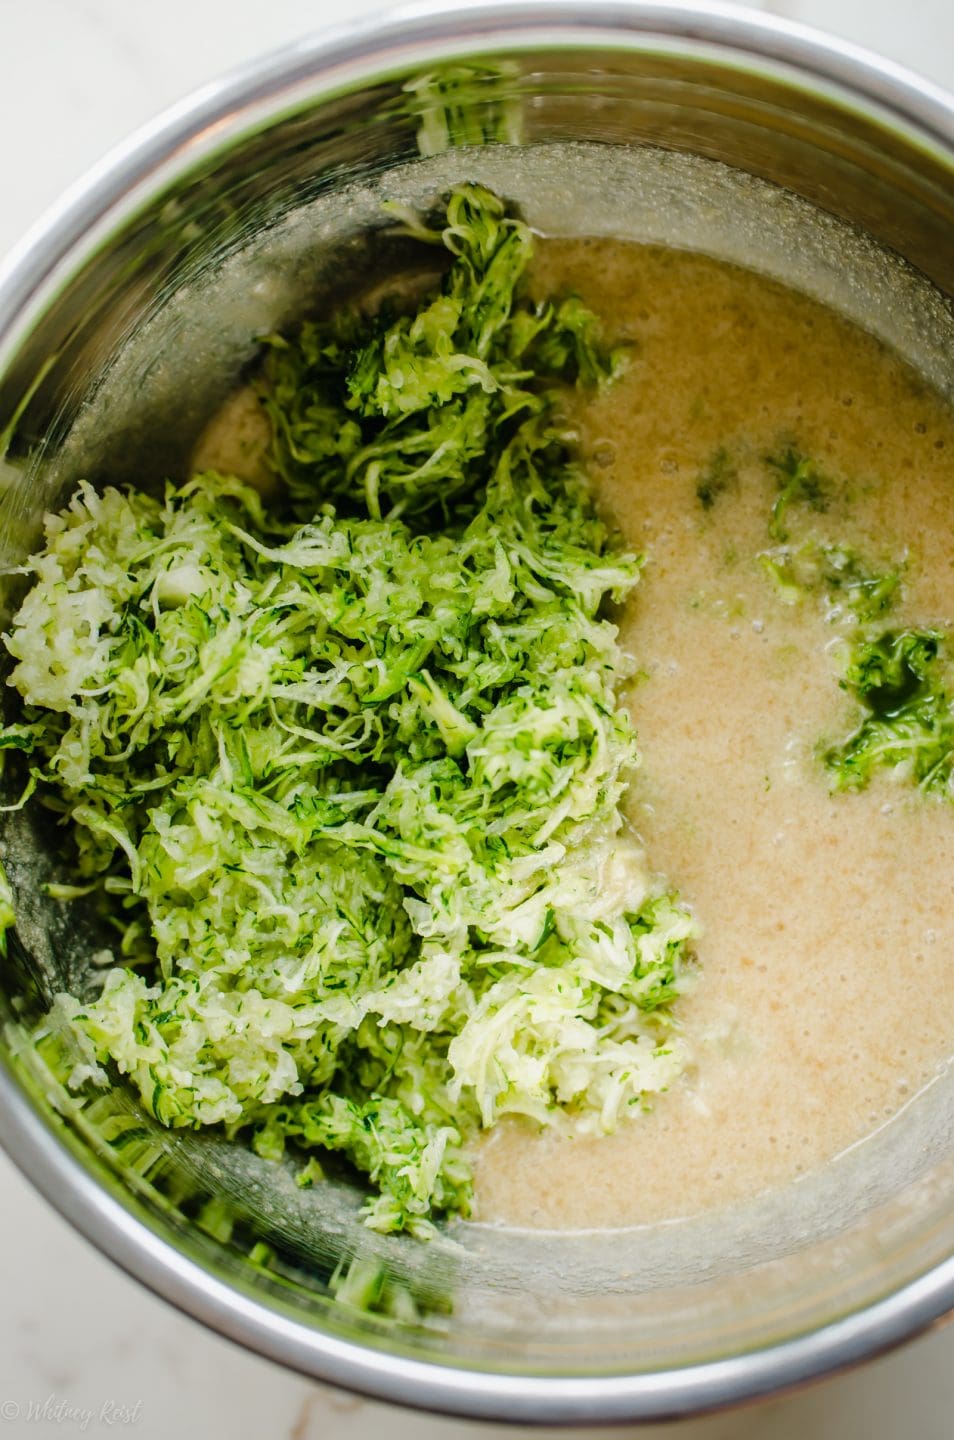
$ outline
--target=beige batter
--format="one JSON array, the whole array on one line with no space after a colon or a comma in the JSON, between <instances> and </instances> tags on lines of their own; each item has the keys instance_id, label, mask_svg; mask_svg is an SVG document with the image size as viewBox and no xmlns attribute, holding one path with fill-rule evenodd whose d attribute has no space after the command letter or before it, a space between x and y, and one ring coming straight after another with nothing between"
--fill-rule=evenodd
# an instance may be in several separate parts
<instances>
[{"instance_id":1,"label":"beige batter","mask_svg":"<svg viewBox=\"0 0 954 1440\"><path fill-rule=\"evenodd\" d=\"M954 418L949 410L877 342L812 302L765 280L703 257L606 241L542 242L534 274L540 294L574 290L632 347L627 373L604 394L574 402L581 450L605 510L648 563L622 621L623 639L645 675L629 697L644 759L628 807L651 863L679 889L702 923L699 979L677 1008L696 1063L675 1088L609 1138L577 1140L506 1118L483 1139L476 1156L477 1219L537 1227L619 1227L681 1216L729 1203L790 1181L871 1134L922 1088L954 1050L954 808L894 784L833 798L814 752L818 741L847 736L857 715L838 685L831 648L840 635L815 601L783 606L759 566L776 486L764 456L793 443L835 483L828 513L790 512L793 537L854 544L872 563L908 557L903 600L888 622L954 626L954 551L951 508ZM195 454L196 466L230 470L264 486L267 427L255 396L242 390L213 422ZM717 450L726 449L737 476L706 512L695 490Z\"/></svg>"},{"instance_id":2,"label":"beige batter","mask_svg":"<svg viewBox=\"0 0 954 1440\"><path fill-rule=\"evenodd\" d=\"M780 603L754 558L765 548L774 484L762 457L792 441L837 482L838 497L825 515L790 512L793 535L857 544L871 560L909 554L901 620L954 622L954 552L951 508L954 416L877 342L811 302L752 275L697 256L591 240L547 244L537 270L541 290L573 289L634 343L628 373L607 393L577 406L581 446L607 512L649 561L622 621L623 638L646 675L629 697L644 761L630 797L630 814L654 865L678 887L702 924L699 980L678 1008L696 1065L652 1110L603 1140L573 1140L507 1120L484 1138L476 1161L479 1219L533 1226L620 1226L684 1216L789 1182L873 1132L927 1082L954 1049L954 810L894 784L833 798L813 752L818 739L846 736L856 713L838 685L830 648L839 633L811 599L791 610ZM737 464L738 480L705 512L695 494L700 475L721 446Z\"/></svg>"}]
</instances>

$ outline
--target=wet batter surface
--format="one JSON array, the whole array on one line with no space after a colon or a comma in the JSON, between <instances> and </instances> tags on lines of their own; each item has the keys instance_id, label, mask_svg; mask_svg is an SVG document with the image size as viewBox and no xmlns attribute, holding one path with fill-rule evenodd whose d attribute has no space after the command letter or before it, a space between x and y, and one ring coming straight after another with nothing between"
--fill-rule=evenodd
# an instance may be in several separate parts
<instances>
[{"instance_id":1,"label":"wet batter surface","mask_svg":"<svg viewBox=\"0 0 954 1440\"><path fill-rule=\"evenodd\" d=\"M954 625L954 553L951 504L954 420L949 410L879 343L817 305L764 279L698 256L594 240L546 243L536 267L541 290L575 290L633 345L626 373L610 390L581 404L573 417L602 504L630 544L648 556L643 577L621 620L623 639L643 673L628 697L644 761L630 792L629 814L653 865L677 887L702 924L699 979L677 1009L696 1062L676 1087L610 1138L577 1140L507 1120L484 1138L477 1156L478 1219L526 1226L601 1227L656 1222L724 1205L790 1182L871 1134L932 1079L954 1048L954 813L948 803L886 781L860 794L831 795L816 746L848 735L859 714L838 686L833 649L843 634L815 598L784 606L757 560L772 543L766 529L777 484L764 458L793 443L832 480L832 499L825 514L797 514L798 538L851 544L879 565L907 556L902 599L887 624ZM725 484L707 509L697 495L721 449Z\"/></svg>"}]
</instances>

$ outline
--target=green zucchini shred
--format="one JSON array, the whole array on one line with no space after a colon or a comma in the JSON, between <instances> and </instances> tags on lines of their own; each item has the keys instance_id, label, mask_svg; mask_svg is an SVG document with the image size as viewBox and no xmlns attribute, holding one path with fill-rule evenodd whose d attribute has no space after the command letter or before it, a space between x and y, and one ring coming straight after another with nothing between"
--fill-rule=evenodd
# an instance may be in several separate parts
<instances>
[{"instance_id":1,"label":"green zucchini shred","mask_svg":"<svg viewBox=\"0 0 954 1440\"><path fill-rule=\"evenodd\" d=\"M857 637L848 650L841 684L860 705L863 719L847 739L824 750L823 757L836 790L864 790L878 771L886 771L927 791L950 798L954 768L954 705L944 650L945 636L937 630L885 631L874 638Z\"/></svg>"},{"instance_id":2,"label":"green zucchini shred","mask_svg":"<svg viewBox=\"0 0 954 1440\"><path fill-rule=\"evenodd\" d=\"M807 595L822 599L828 621L842 625L847 633L835 650L840 666L839 685L854 700L858 719L849 736L835 743L820 743L816 749L834 791L861 791L880 774L950 799L954 772L954 691L945 654L947 638L943 631L932 628L883 629L884 618L901 599L905 561L875 568L850 545L807 540L797 546L786 542L758 555L757 560L782 604L798 605ZM769 526L773 538L789 541L784 511L795 502L823 511L828 503L828 489L816 464L791 447L769 463L777 473L778 492Z\"/></svg>"}]
</instances>

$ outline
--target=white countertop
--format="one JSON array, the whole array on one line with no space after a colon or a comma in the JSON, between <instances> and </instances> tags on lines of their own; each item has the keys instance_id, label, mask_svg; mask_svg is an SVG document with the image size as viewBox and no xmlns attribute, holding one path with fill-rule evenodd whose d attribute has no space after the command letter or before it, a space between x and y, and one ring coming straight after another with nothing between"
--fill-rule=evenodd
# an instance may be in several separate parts
<instances>
[{"instance_id":1,"label":"white countertop","mask_svg":"<svg viewBox=\"0 0 954 1440\"><path fill-rule=\"evenodd\" d=\"M132 1434L146 1440L285 1440L476 1440L511 1433L505 1428L418 1416L314 1385L213 1336L143 1290L80 1239L0 1156L0 1205L5 1233L0 1330L0 1437ZM0 254L108 147L189 90L262 51L293 39L318 23L332 23L379 7L365 0L230 0L0 0L5 63L0 109L4 151ZM954 1430L954 1329L934 1332L884 1360L788 1399L739 1413L638 1432L674 1440L799 1440L807 1434L814 1440L948 1440ZM954 4L947 0L769 0L759 8L839 32L954 88ZM580 1436L584 1431L536 1431L526 1434Z\"/></svg>"}]
</instances>

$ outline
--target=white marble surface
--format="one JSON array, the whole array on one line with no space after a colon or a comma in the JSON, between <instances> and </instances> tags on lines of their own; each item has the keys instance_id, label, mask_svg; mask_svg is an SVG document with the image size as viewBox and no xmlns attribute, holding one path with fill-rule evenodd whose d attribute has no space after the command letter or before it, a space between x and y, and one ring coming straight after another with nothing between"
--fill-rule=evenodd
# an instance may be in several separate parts
<instances>
[{"instance_id":1,"label":"white marble surface","mask_svg":"<svg viewBox=\"0 0 954 1440\"><path fill-rule=\"evenodd\" d=\"M0 1319L0 1437L127 1433L148 1439L327 1440L475 1440L509 1433L502 1427L473 1425L394 1410L309 1383L216 1338L148 1294L95 1253L32 1191L5 1159L0 1158L0 1206L5 1232ZM3 138L3 203L0 209L0 254L107 148L168 104L227 68L313 28L378 7L363 0L174 0L0 0L5 65L0 95L0 132ZM948 1440L954 1430L954 1329L926 1336L895 1355L800 1395L737 1414L638 1432L679 1440L798 1440L805 1434L816 1440ZM767 0L764 9L835 31L954 87L954 3L945 0ZM534 1431L532 1435L585 1433Z\"/></svg>"}]
</instances>

